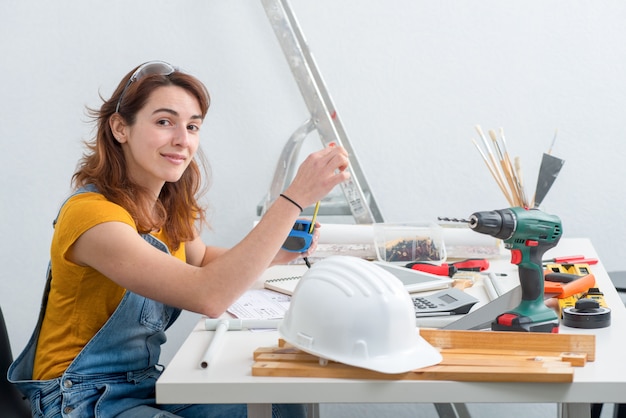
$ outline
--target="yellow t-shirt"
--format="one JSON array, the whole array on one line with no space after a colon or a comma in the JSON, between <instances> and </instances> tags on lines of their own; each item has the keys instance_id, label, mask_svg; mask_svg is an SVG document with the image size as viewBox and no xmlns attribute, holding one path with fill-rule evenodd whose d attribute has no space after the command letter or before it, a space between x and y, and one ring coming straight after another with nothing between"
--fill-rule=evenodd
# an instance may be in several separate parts
<instances>
[{"instance_id":1,"label":"yellow t-shirt","mask_svg":"<svg viewBox=\"0 0 626 418\"><path fill-rule=\"evenodd\" d=\"M129 213L122 207L107 200L103 195L89 192L76 195L70 198L61 209L55 228L51 246L52 282L46 311L37 345L33 374L34 380L45 380L59 377L87 343L105 323L116 309L125 292L123 288L91 267L83 267L69 261L66 257L68 250L84 232L101 223L108 222L123 222L136 229L136 225ZM184 243L172 254L185 262L185 248ZM154 236L165 242L163 235L155 232Z\"/></svg>"}]
</instances>

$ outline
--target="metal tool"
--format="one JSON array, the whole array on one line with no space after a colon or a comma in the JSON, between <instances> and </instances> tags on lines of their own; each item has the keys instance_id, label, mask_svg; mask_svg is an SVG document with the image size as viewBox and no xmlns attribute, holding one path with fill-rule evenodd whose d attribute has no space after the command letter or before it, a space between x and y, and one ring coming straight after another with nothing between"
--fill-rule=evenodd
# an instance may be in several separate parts
<instances>
[{"instance_id":1,"label":"metal tool","mask_svg":"<svg viewBox=\"0 0 626 418\"><path fill-rule=\"evenodd\" d=\"M471 312L467 314L463 317L443 327L442 329L453 330L479 330L489 328L495 317L517 306L521 298L522 294L521 286L518 285L504 294Z\"/></svg>"},{"instance_id":2,"label":"metal tool","mask_svg":"<svg viewBox=\"0 0 626 418\"><path fill-rule=\"evenodd\" d=\"M438 275L453 277L458 271L475 271L479 272L487 270L489 268L489 264L488 260L475 258L476 259L468 259L456 262L436 264L432 263L419 261L406 264L405 267Z\"/></svg>"},{"instance_id":3,"label":"metal tool","mask_svg":"<svg viewBox=\"0 0 626 418\"><path fill-rule=\"evenodd\" d=\"M540 167L534 199L534 207L539 207L545 197L552 186L565 162L565 161L544 152Z\"/></svg>"},{"instance_id":4,"label":"metal tool","mask_svg":"<svg viewBox=\"0 0 626 418\"><path fill-rule=\"evenodd\" d=\"M557 245L562 235L562 227L560 219L556 216L547 214L537 209L527 209L519 207L514 207L506 209L473 213L469 219L469 227L479 233L487 234L504 241L505 247L511 250L511 263L518 265L519 274L522 293L521 301L517 307L497 316L492 325L493 330L508 331L558 332L559 322L558 314L544 304L544 274L542 266L542 258L545 252Z\"/></svg>"},{"instance_id":5,"label":"metal tool","mask_svg":"<svg viewBox=\"0 0 626 418\"><path fill-rule=\"evenodd\" d=\"M575 255L569 256L557 257L549 259L543 261L544 264L568 264L566 265L584 264L593 265L598 263L598 259L594 258L587 258L582 255Z\"/></svg>"}]
</instances>

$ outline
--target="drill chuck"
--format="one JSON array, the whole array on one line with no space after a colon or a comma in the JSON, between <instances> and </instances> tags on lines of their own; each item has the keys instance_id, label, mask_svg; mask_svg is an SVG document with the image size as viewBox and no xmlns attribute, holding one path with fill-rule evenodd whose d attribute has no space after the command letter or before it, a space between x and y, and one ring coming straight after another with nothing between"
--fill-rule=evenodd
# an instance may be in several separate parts
<instances>
[{"instance_id":1,"label":"drill chuck","mask_svg":"<svg viewBox=\"0 0 626 418\"><path fill-rule=\"evenodd\" d=\"M499 239L506 240L512 237L516 229L517 220L512 210L506 209L499 210L476 212L471 215L469 219L469 227L477 232L489 235Z\"/></svg>"}]
</instances>

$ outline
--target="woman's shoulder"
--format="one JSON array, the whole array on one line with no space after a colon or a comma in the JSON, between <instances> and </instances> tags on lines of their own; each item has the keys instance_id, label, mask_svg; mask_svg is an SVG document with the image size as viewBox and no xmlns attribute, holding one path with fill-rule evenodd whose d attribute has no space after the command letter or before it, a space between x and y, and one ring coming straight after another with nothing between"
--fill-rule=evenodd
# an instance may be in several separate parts
<instances>
[{"instance_id":1,"label":"woman's shoulder","mask_svg":"<svg viewBox=\"0 0 626 418\"><path fill-rule=\"evenodd\" d=\"M85 191L73 195L65 201L59 213L57 223L62 224L64 220L71 219L71 223L75 225L79 225L83 224L93 226L99 223L113 221L117 221L126 223L135 227L135 223L129 212L121 206L108 200L105 196L99 193L91 191Z\"/></svg>"}]
</instances>

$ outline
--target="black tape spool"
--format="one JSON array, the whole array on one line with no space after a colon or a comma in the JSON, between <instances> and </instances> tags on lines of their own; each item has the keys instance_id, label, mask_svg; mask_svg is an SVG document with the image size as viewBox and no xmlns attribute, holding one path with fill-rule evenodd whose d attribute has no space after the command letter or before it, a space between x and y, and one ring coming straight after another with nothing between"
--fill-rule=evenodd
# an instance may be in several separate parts
<instances>
[{"instance_id":1,"label":"black tape spool","mask_svg":"<svg viewBox=\"0 0 626 418\"><path fill-rule=\"evenodd\" d=\"M610 316L611 310L608 308L600 307L598 302L592 299L585 298L577 300L575 307L568 307L563 310L563 325L570 327L587 329L602 328L610 326L611 320Z\"/></svg>"}]
</instances>

